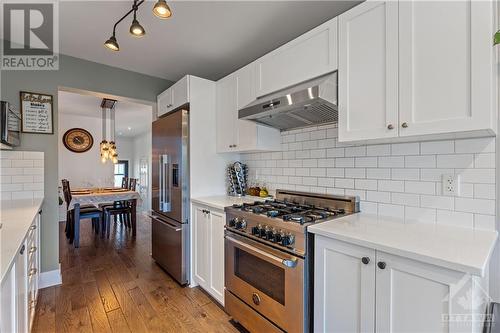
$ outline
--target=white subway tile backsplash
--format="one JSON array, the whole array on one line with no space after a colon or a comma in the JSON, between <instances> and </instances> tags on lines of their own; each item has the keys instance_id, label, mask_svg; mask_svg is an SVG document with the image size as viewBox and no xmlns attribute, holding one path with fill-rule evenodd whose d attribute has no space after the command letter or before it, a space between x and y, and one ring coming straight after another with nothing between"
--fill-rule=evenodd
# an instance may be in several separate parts
<instances>
[{"instance_id":1,"label":"white subway tile backsplash","mask_svg":"<svg viewBox=\"0 0 500 333\"><path fill-rule=\"evenodd\" d=\"M450 154L455 152L455 150L454 141L432 141L428 142L422 142L420 145L420 152L422 155L435 154Z\"/></svg>"},{"instance_id":2,"label":"white subway tile backsplash","mask_svg":"<svg viewBox=\"0 0 500 333\"><path fill-rule=\"evenodd\" d=\"M366 156L366 146L356 146L354 147L349 147L345 148L345 156L348 157Z\"/></svg>"},{"instance_id":3,"label":"white subway tile backsplash","mask_svg":"<svg viewBox=\"0 0 500 333\"><path fill-rule=\"evenodd\" d=\"M437 224L439 224L462 227L472 228L474 224L474 214L468 213L458 212L454 211L437 209L437 213L436 220Z\"/></svg>"},{"instance_id":4,"label":"white subway tile backsplash","mask_svg":"<svg viewBox=\"0 0 500 333\"><path fill-rule=\"evenodd\" d=\"M391 155L391 147L389 144L386 144L382 145L373 145L367 146L366 156L386 156Z\"/></svg>"},{"instance_id":5,"label":"white subway tile backsplash","mask_svg":"<svg viewBox=\"0 0 500 333\"><path fill-rule=\"evenodd\" d=\"M377 180L365 179L355 179L355 189L368 190L376 190L377 188Z\"/></svg>"},{"instance_id":6,"label":"white subway tile backsplash","mask_svg":"<svg viewBox=\"0 0 500 333\"><path fill-rule=\"evenodd\" d=\"M431 155L423 155L419 156L406 156L405 159L405 167L408 168L431 168L436 167L436 160L435 156Z\"/></svg>"},{"instance_id":7,"label":"white subway tile backsplash","mask_svg":"<svg viewBox=\"0 0 500 333\"><path fill-rule=\"evenodd\" d=\"M419 180L420 178L420 169L406 168L396 168L392 169L392 179L395 180Z\"/></svg>"},{"instance_id":8,"label":"white subway tile backsplash","mask_svg":"<svg viewBox=\"0 0 500 333\"><path fill-rule=\"evenodd\" d=\"M422 194L420 203L421 207L430 208L442 209L453 210L454 206L454 199L453 197L445 196L435 196L423 195Z\"/></svg>"},{"instance_id":9,"label":"white subway tile backsplash","mask_svg":"<svg viewBox=\"0 0 500 333\"><path fill-rule=\"evenodd\" d=\"M495 202L495 138L485 138L436 141L425 142L364 145L337 142L337 128L321 127L282 132L282 151L274 153L254 153L244 154L242 159L249 164L251 177L257 177L266 182L271 189L281 188L339 195L359 195L361 211L367 213L404 218L409 222L434 223L473 228L490 229L494 226ZM442 174L461 174L461 191L457 197L442 195ZM7 162L2 170L7 170L7 174L2 172L3 177L12 177L13 169ZM37 175L30 174L36 184ZM4 178L7 182L13 178Z\"/></svg>"},{"instance_id":10,"label":"white subway tile backsplash","mask_svg":"<svg viewBox=\"0 0 500 333\"><path fill-rule=\"evenodd\" d=\"M378 166L383 168L387 167L388 168L400 168L404 167L405 162L404 161L404 157L400 156L402 157L379 157L378 160Z\"/></svg>"},{"instance_id":11,"label":"white subway tile backsplash","mask_svg":"<svg viewBox=\"0 0 500 333\"><path fill-rule=\"evenodd\" d=\"M382 191L397 192L404 192L404 182L402 181L382 180L378 180L378 190Z\"/></svg>"},{"instance_id":12,"label":"white subway tile backsplash","mask_svg":"<svg viewBox=\"0 0 500 333\"><path fill-rule=\"evenodd\" d=\"M349 168L349 167L353 168L354 166L354 158L336 158L335 161L335 166L338 168Z\"/></svg>"},{"instance_id":13,"label":"white subway tile backsplash","mask_svg":"<svg viewBox=\"0 0 500 333\"><path fill-rule=\"evenodd\" d=\"M366 178L371 179L390 179L391 177L391 169L377 168L367 168L366 171Z\"/></svg>"},{"instance_id":14,"label":"white subway tile backsplash","mask_svg":"<svg viewBox=\"0 0 500 333\"><path fill-rule=\"evenodd\" d=\"M420 152L420 147L419 143L399 143L397 144L392 144L391 147L391 154L394 155L418 155Z\"/></svg>"},{"instance_id":15,"label":"white subway tile backsplash","mask_svg":"<svg viewBox=\"0 0 500 333\"><path fill-rule=\"evenodd\" d=\"M477 168L495 168L495 154L491 153L486 153L482 154L476 154L474 158L474 167Z\"/></svg>"},{"instance_id":16,"label":"white subway tile backsplash","mask_svg":"<svg viewBox=\"0 0 500 333\"><path fill-rule=\"evenodd\" d=\"M405 181L405 192L409 193L422 194L431 194L431 195L435 194L436 190L436 188L435 183L431 182L413 181Z\"/></svg>"},{"instance_id":17,"label":"white subway tile backsplash","mask_svg":"<svg viewBox=\"0 0 500 333\"><path fill-rule=\"evenodd\" d=\"M400 193L392 193L392 201L390 201L394 204L408 206L416 206L414 207L420 206L420 196L416 194Z\"/></svg>"},{"instance_id":18,"label":"white subway tile backsplash","mask_svg":"<svg viewBox=\"0 0 500 333\"><path fill-rule=\"evenodd\" d=\"M474 138L476 139L456 140L455 145L455 153L473 153L484 152L482 153L490 152L495 153L495 140L491 138Z\"/></svg>"},{"instance_id":19,"label":"white subway tile backsplash","mask_svg":"<svg viewBox=\"0 0 500 333\"><path fill-rule=\"evenodd\" d=\"M465 212L480 214L495 215L495 200L479 199L460 198L456 197L455 200L455 210Z\"/></svg>"},{"instance_id":20,"label":"white subway tile backsplash","mask_svg":"<svg viewBox=\"0 0 500 333\"><path fill-rule=\"evenodd\" d=\"M364 167L377 167L377 158L375 157L356 157L355 160L355 165L357 168Z\"/></svg>"},{"instance_id":21,"label":"white subway tile backsplash","mask_svg":"<svg viewBox=\"0 0 500 333\"><path fill-rule=\"evenodd\" d=\"M0 151L0 200L30 199L34 197L42 197L44 192L44 152Z\"/></svg>"},{"instance_id":22,"label":"white subway tile backsplash","mask_svg":"<svg viewBox=\"0 0 500 333\"><path fill-rule=\"evenodd\" d=\"M382 203L378 205L378 215L392 217L401 218L402 220L405 216L405 207L403 206L391 204L382 204Z\"/></svg>"},{"instance_id":23,"label":"white subway tile backsplash","mask_svg":"<svg viewBox=\"0 0 500 333\"><path fill-rule=\"evenodd\" d=\"M473 155L471 154L457 154L453 155L442 155L438 156L437 161L437 167L440 168L468 168L473 166Z\"/></svg>"}]
</instances>

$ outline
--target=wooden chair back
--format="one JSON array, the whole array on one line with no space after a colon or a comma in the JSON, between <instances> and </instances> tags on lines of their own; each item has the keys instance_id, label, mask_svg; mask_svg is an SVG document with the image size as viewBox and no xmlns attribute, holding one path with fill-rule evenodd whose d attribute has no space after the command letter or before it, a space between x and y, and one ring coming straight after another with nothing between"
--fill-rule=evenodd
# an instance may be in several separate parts
<instances>
[{"instance_id":1,"label":"wooden chair back","mask_svg":"<svg viewBox=\"0 0 500 333\"><path fill-rule=\"evenodd\" d=\"M128 187L129 189L129 181L128 177L123 177L122 180L121 188L127 189Z\"/></svg>"},{"instance_id":2,"label":"wooden chair back","mask_svg":"<svg viewBox=\"0 0 500 333\"><path fill-rule=\"evenodd\" d=\"M136 191L137 181L137 179L135 178L130 178L129 183L129 189L133 191Z\"/></svg>"},{"instance_id":3,"label":"wooden chair back","mask_svg":"<svg viewBox=\"0 0 500 333\"><path fill-rule=\"evenodd\" d=\"M66 205L68 208L71 201L72 198L71 193L69 181L67 179L63 179L62 182L64 199L66 203Z\"/></svg>"}]
</instances>

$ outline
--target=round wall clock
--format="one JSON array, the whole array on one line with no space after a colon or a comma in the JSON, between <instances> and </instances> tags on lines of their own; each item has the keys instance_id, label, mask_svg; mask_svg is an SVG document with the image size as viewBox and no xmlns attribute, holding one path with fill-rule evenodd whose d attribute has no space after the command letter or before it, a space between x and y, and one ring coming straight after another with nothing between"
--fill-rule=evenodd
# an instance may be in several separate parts
<instances>
[{"instance_id":1,"label":"round wall clock","mask_svg":"<svg viewBox=\"0 0 500 333\"><path fill-rule=\"evenodd\" d=\"M65 132L63 136L63 142L66 148L71 151L77 153L82 153L90 150L93 145L93 138L91 134L87 131L83 129L79 128L72 128Z\"/></svg>"}]
</instances>

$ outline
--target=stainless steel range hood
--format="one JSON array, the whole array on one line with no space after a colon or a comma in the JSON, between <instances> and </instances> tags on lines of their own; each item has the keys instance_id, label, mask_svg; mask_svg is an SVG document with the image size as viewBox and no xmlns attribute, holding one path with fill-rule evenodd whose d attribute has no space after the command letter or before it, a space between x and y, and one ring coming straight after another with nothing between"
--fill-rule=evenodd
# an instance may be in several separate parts
<instances>
[{"instance_id":1,"label":"stainless steel range hood","mask_svg":"<svg viewBox=\"0 0 500 333\"><path fill-rule=\"evenodd\" d=\"M262 124L282 130L282 131L297 128L329 123L335 123L338 121L337 98L337 71L320 77L265 96L259 98L250 104L239 110L239 119L252 120Z\"/></svg>"}]
</instances>

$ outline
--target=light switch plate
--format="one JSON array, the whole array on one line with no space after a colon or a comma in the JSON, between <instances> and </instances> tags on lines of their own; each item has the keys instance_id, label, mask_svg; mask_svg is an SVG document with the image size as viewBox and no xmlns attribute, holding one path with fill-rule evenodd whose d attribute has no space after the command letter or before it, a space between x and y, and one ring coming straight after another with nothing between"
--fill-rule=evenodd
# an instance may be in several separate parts
<instances>
[{"instance_id":1,"label":"light switch plate","mask_svg":"<svg viewBox=\"0 0 500 333\"><path fill-rule=\"evenodd\" d=\"M460 194L460 175L450 174L443 174L442 177L442 194L445 196L459 196Z\"/></svg>"}]
</instances>

